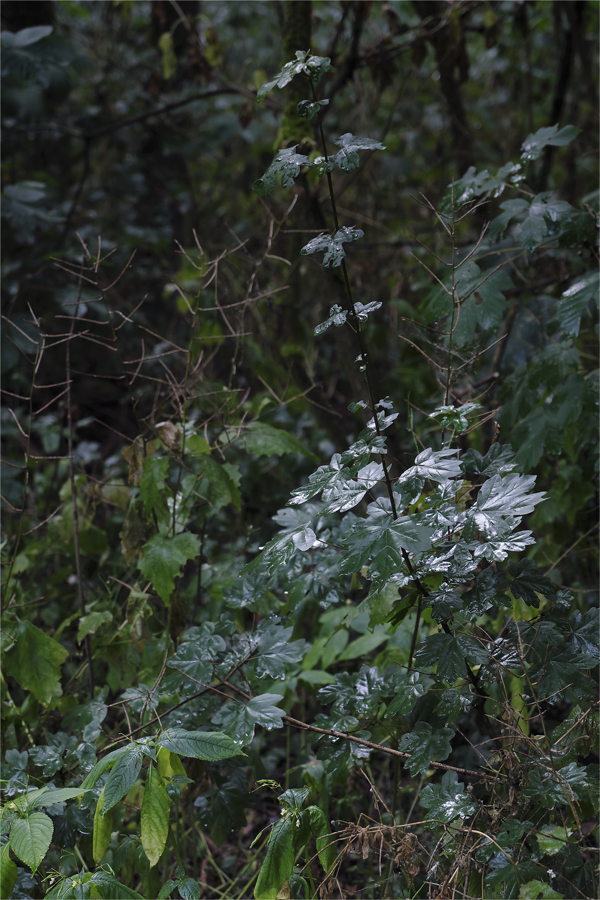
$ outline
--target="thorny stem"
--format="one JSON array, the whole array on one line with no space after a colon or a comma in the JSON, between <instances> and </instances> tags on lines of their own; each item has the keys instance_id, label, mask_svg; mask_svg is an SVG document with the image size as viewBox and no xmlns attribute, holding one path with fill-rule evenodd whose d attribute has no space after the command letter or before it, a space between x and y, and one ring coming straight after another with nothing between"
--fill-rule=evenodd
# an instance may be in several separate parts
<instances>
[{"instance_id":1,"label":"thorny stem","mask_svg":"<svg viewBox=\"0 0 600 900\"><path fill-rule=\"evenodd\" d=\"M66 374L67 386L66 397L68 432L68 448L69 468L73 513L73 535L80 613L82 620L86 613L86 607L83 589L80 554L78 514L73 455L73 434L71 388L71 362L70 358L71 338L66 343ZM90 698L93 701L94 693L94 673L90 637L87 633L84 638L84 645L88 666ZM70 338L74 335L75 322L78 315L82 289L82 276L85 259L82 261L77 299L75 309L75 314L71 321L70 332Z\"/></svg>"}]
</instances>

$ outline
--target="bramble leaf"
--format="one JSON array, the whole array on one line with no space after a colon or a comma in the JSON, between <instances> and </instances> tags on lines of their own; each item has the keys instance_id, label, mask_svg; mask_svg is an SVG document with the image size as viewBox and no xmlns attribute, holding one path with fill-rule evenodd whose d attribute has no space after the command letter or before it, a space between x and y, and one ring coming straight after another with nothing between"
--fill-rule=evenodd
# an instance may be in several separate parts
<instances>
[{"instance_id":1,"label":"bramble leaf","mask_svg":"<svg viewBox=\"0 0 600 900\"><path fill-rule=\"evenodd\" d=\"M261 86L257 93L257 100L261 102L274 87L283 88L297 75L304 75L314 81L318 81L321 75L333 70L330 58L323 58L309 54L311 50L306 51L296 51L296 58L286 63L272 81Z\"/></svg>"},{"instance_id":2,"label":"bramble leaf","mask_svg":"<svg viewBox=\"0 0 600 900\"><path fill-rule=\"evenodd\" d=\"M558 319L563 330L568 334L577 337L579 331L581 318L590 301L596 299L597 303L600 284L600 273L592 272L577 281L563 292L558 308Z\"/></svg>"},{"instance_id":3,"label":"bramble leaf","mask_svg":"<svg viewBox=\"0 0 600 900\"><path fill-rule=\"evenodd\" d=\"M456 477L460 474L460 464L456 457L456 450L446 449L436 451L428 448L416 456L413 466L403 472L396 483L400 486L415 476L421 476L440 483Z\"/></svg>"},{"instance_id":4,"label":"bramble leaf","mask_svg":"<svg viewBox=\"0 0 600 900\"><path fill-rule=\"evenodd\" d=\"M299 101L297 108L297 113L300 118L308 117L310 121L318 111L319 112L320 108L329 104L328 98L314 102L309 100Z\"/></svg>"},{"instance_id":5,"label":"bramble leaf","mask_svg":"<svg viewBox=\"0 0 600 900\"><path fill-rule=\"evenodd\" d=\"M232 702L221 708L213 717L213 723L222 725L227 733L232 738L236 745L248 746L253 739L255 727L259 725L269 730L282 727L282 719L285 713L275 705L282 702L282 695L266 693L245 702Z\"/></svg>"},{"instance_id":6,"label":"bramble leaf","mask_svg":"<svg viewBox=\"0 0 600 900\"><path fill-rule=\"evenodd\" d=\"M558 123L550 127L543 127L539 129L533 134L528 135L522 145L521 158L525 160L535 160L541 157L543 149L547 146L565 146L577 137L582 130L571 125L566 126L559 130Z\"/></svg>"},{"instance_id":7,"label":"bramble leaf","mask_svg":"<svg viewBox=\"0 0 600 900\"><path fill-rule=\"evenodd\" d=\"M422 666L430 666L437 665L437 675L445 680L452 685L458 678L467 676L466 658L477 664L483 664L487 662L487 653L474 638L466 635L459 634L455 637L446 633L430 635L423 641L415 656L415 660Z\"/></svg>"},{"instance_id":8,"label":"bramble leaf","mask_svg":"<svg viewBox=\"0 0 600 900\"><path fill-rule=\"evenodd\" d=\"M454 735L454 731L449 728L442 728L434 731L429 723L419 721L411 733L403 735L399 744L399 749L412 755L407 763L412 776L426 773L431 760L444 761L452 751L450 741Z\"/></svg>"},{"instance_id":9,"label":"bramble leaf","mask_svg":"<svg viewBox=\"0 0 600 900\"><path fill-rule=\"evenodd\" d=\"M360 229L354 226L342 227L332 235L322 233L305 245L300 251L302 255L307 255L324 250L323 266L327 267L331 266L336 267L340 265L346 253L343 247L343 243L350 242L358 240L364 236L364 232Z\"/></svg>"},{"instance_id":10,"label":"bramble leaf","mask_svg":"<svg viewBox=\"0 0 600 900\"><path fill-rule=\"evenodd\" d=\"M458 783L457 774L452 771L447 771L444 775L440 784L428 784L421 792L419 796L419 803L429 811L429 815L436 820L448 823L459 817L463 819L473 814L477 808L466 792L464 783Z\"/></svg>"},{"instance_id":11,"label":"bramble leaf","mask_svg":"<svg viewBox=\"0 0 600 900\"><path fill-rule=\"evenodd\" d=\"M295 152L297 145L287 149L280 149L275 158L263 176L254 183L254 190L258 196L269 196L280 176L282 187L291 187L299 174L302 166L310 167L311 163L308 157Z\"/></svg>"},{"instance_id":12,"label":"bramble leaf","mask_svg":"<svg viewBox=\"0 0 600 900\"><path fill-rule=\"evenodd\" d=\"M257 649L259 655L255 666L257 677L264 678L284 679L286 672L285 667L287 663L301 662L309 646L305 640L290 641L293 631L293 627L284 628L276 622L264 621L255 634L258 638Z\"/></svg>"},{"instance_id":13,"label":"bramble leaf","mask_svg":"<svg viewBox=\"0 0 600 900\"><path fill-rule=\"evenodd\" d=\"M343 171L350 171L359 167L359 159L357 151L362 150L386 150L385 146L374 139L356 137L349 132L334 140L335 145L343 148L332 157L332 161Z\"/></svg>"},{"instance_id":14,"label":"bramble leaf","mask_svg":"<svg viewBox=\"0 0 600 900\"><path fill-rule=\"evenodd\" d=\"M314 330L314 335L319 335L323 333L332 325L340 327L345 323L350 311L344 310L337 304L330 308L330 314L328 319L316 326Z\"/></svg>"}]
</instances>

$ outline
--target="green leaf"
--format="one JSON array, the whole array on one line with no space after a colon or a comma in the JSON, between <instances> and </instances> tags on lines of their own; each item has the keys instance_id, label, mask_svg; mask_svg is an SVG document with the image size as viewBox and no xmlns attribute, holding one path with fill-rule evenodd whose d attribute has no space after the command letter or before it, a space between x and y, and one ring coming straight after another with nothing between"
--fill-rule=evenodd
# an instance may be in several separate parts
<instances>
[{"instance_id":1,"label":"green leaf","mask_svg":"<svg viewBox=\"0 0 600 900\"><path fill-rule=\"evenodd\" d=\"M133 743L126 747L124 752L115 763L104 787L104 814L111 810L113 806L123 798L135 783L140 772L143 758L143 752L141 747Z\"/></svg>"},{"instance_id":2,"label":"green leaf","mask_svg":"<svg viewBox=\"0 0 600 900\"><path fill-rule=\"evenodd\" d=\"M377 504L370 504L368 511L370 515L365 519L358 519L343 537L343 545L349 548L340 561L340 571L345 574L352 574L358 571L371 560L368 577L378 579L378 587L404 568L402 550L413 552L427 550L431 547L432 528L419 524L414 517L405 516L395 519Z\"/></svg>"},{"instance_id":3,"label":"green leaf","mask_svg":"<svg viewBox=\"0 0 600 900\"><path fill-rule=\"evenodd\" d=\"M33 812L25 818L14 820L11 830L11 848L17 857L35 872L47 853L52 839L53 831L52 819L43 812Z\"/></svg>"},{"instance_id":4,"label":"green leaf","mask_svg":"<svg viewBox=\"0 0 600 900\"><path fill-rule=\"evenodd\" d=\"M319 860L325 872L329 873L334 865L337 857L336 845L332 843L333 837L331 833L332 829L325 815L321 809L315 806L310 806L307 811L309 815L310 826L313 835L316 839L316 844Z\"/></svg>"},{"instance_id":5,"label":"green leaf","mask_svg":"<svg viewBox=\"0 0 600 900\"><path fill-rule=\"evenodd\" d=\"M555 891L549 884L538 880L533 880L524 885L520 885L519 900L547 900L563 900L564 895Z\"/></svg>"},{"instance_id":6,"label":"green leaf","mask_svg":"<svg viewBox=\"0 0 600 900\"><path fill-rule=\"evenodd\" d=\"M88 774L82 783L81 789L88 789L94 787L99 778L104 772L113 767L116 763L127 751L127 747L122 747L109 753L98 762Z\"/></svg>"},{"instance_id":7,"label":"green leaf","mask_svg":"<svg viewBox=\"0 0 600 900\"><path fill-rule=\"evenodd\" d=\"M304 447L300 441L288 432L265 423L255 421L250 424L242 437L242 442L248 452L259 456L282 456L287 453L302 454L318 462L318 458Z\"/></svg>"},{"instance_id":8,"label":"green leaf","mask_svg":"<svg viewBox=\"0 0 600 900\"><path fill-rule=\"evenodd\" d=\"M104 788L103 788L98 799L94 816L93 829L93 847L92 851L94 860L98 865L108 849L111 840L113 821L113 811L104 812Z\"/></svg>"},{"instance_id":9,"label":"green leaf","mask_svg":"<svg viewBox=\"0 0 600 900\"><path fill-rule=\"evenodd\" d=\"M521 517L532 512L537 504L546 498L544 492L530 493L535 483L536 477L513 473L504 477L496 475L486 481L479 491L476 502L468 511L465 528L469 523L473 523L474 530L479 530L485 538L493 538L497 536L504 539L509 531L517 525Z\"/></svg>"},{"instance_id":10,"label":"green leaf","mask_svg":"<svg viewBox=\"0 0 600 900\"><path fill-rule=\"evenodd\" d=\"M300 118L308 117L310 121L318 111L323 107L329 104L328 98L323 100L319 100L315 102L307 100L299 102L297 108L297 113Z\"/></svg>"},{"instance_id":11,"label":"green leaf","mask_svg":"<svg viewBox=\"0 0 600 900\"><path fill-rule=\"evenodd\" d=\"M176 653L168 658L166 665L171 668L174 668L184 673L197 682L205 684L210 683L212 678L213 664L203 651L202 645L191 641L185 641L180 646Z\"/></svg>"},{"instance_id":12,"label":"green leaf","mask_svg":"<svg viewBox=\"0 0 600 900\"><path fill-rule=\"evenodd\" d=\"M166 748L172 752L185 757L190 757L207 761L216 761L236 756L244 756L239 748L228 735L220 732L187 731L183 729L172 728L163 732L157 739L157 745Z\"/></svg>"},{"instance_id":13,"label":"green leaf","mask_svg":"<svg viewBox=\"0 0 600 900\"><path fill-rule=\"evenodd\" d=\"M579 334L580 320L590 301L594 299L598 302L600 283L600 273L592 272L577 281L563 292L558 308L558 317L561 327L566 333L575 337Z\"/></svg>"},{"instance_id":14,"label":"green leaf","mask_svg":"<svg viewBox=\"0 0 600 900\"><path fill-rule=\"evenodd\" d=\"M544 854L551 855L555 855L565 849L569 838L569 832L563 825L544 825L541 830L542 833L538 832L536 836L540 848Z\"/></svg>"},{"instance_id":15,"label":"green leaf","mask_svg":"<svg viewBox=\"0 0 600 900\"><path fill-rule=\"evenodd\" d=\"M474 638L460 634L455 637L445 633L429 635L421 645L414 659L422 666L432 666L437 664L437 675L452 684L459 678L467 677L466 658L477 664L485 664L488 660L487 653Z\"/></svg>"},{"instance_id":16,"label":"green leaf","mask_svg":"<svg viewBox=\"0 0 600 900\"><path fill-rule=\"evenodd\" d=\"M173 891L177 886L177 882L171 879L169 879L164 883L159 892L157 900L168 900L168 899Z\"/></svg>"},{"instance_id":17,"label":"green leaf","mask_svg":"<svg viewBox=\"0 0 600 900\"><path fill-rule=\"evenodd\" d=\"M266 856L260 870L254 892L254 900L276 900L280 888L291 875L293 871L295 856L294 852L292 823L291 819L282 818L275 823L269 837Z\"/></svg>"},{"instance_id":18,"label":"green leaf","mask_svg":"<svg viewBox=\"0 0 600 900\"><path fill-rule=\"evenodd\" d=\"M207 483L207 489L202 485L196 490L206 496L215 511L230 502L237 510L241 509L241 499L238 487L230 473L233 468L227 463L221 464L208 455L201 449L191 451L196 458L199 472Z\"/></svg>"},{"instance_id":19,"label":"green leaf","mask_svg":"<svg viewBox=\"0 0 600 900\"><path fill-rule=\"evenodd\" d=\"M295 152L297 145L288 149L280 149L277 155L263 176L254 182L254 191L259 196L269 196L280 176L282 187L291 187L299 174L302 166L310 167L311 163L308 157Z\"/></svg>"},{"instance_id":20,"label":"green leaf","mask_svg":"<svg viewBox=\"0 0 600 900\"><path fill-rule=\"evenodd\" d=\"M428 784L421 792L419 796L419 804L428 810L430 817L448 824L458 817L463 819L473 814L477 807L465 791L464 783L458 783L456 773L448 770L444 775L440 784Z\"/></svg>"},{"instance_id":21,"label":"green leaf","mask_svg":"<svg viewBox=\"0 0 600 900\"><path fill-rule=\"evenodd\" d=\"M178 890L182 900L199 900L201 891L198 882L191 878L186 877L179 880L178 885Z\"/></svg>"},{"instance_id":22,"label":"green leaf","mask_svg":"<svg viewBox=\"0 0 600 900\"><path fill-rule=\"evenodd\" d=\"M547 146L565 146L577 137L581 130L571 125L566 126L559 130L558 123L550 127L543 127L539 129L533 134L528 135L522 145L521 159L528 160L535 160L541 157L543 149Z\"/></svg>"},{"instance_id":23,"label":"green leaf","mask_svg":"<svg viewBox=\"0 0 600 900\"><path fill-rule=\"evenodd\" d=\"M18 875L16 863L10 857L10 841L0 846L0 896L8 899L11 895Z\"/></svg>"},{"instance_id":24,"label":"green leaf","mask_svg":"<svg viewBox=\"0 0 600 900\"><path fill-rule=\"evenodd\" d=\"M390 718L397 715L404 716L411 712L416 704L417 700L426 693L428 679L418 673L412 672L407 675L403 675L397 688L397 692L389 704L386 711L385 718Z\"/></svg>"},{"instance_id":25,"label":"green leaf","mask_svg":"<svg viewBox=\"0 0 600 900\"><path fill-rule=\"evenodd\" d=\"M412 775L423 774L427 771L431 760L444 761L452 751L450 742L454 735L454 730L445 727L434 731L429 723L418 722L412 732L402 736L399 746L400 750L410 753L411 757L407 764Z\"/></svg>"},{"instance_id":26,"label":"green leaf","mask_svg":"<svg viewBox=\"0 0 600 900\"><path fill-rule=\"evenodd\" d=\"M18 621L12 635L17 641L2 656L2 664L7 675L13 678L24 689L32 692L37 699L44 704L49 704L60 678L60 667L68 655L68 651L58 642L28 621Z\"/></svg>"},{"instance_id":27,"label":"green leaf","mask_svg":"<svg viewBox=\"0 0 600 900\"><path fill-rule=\"evenodd\" d=\"M154 765L150 764L147 774L141 812L141 842L151 867L157 865L166 845L169 828L169 820L170 802L164 782Z\"/></svg>"},{"instance_id":28,"label":"green leaf","mask_svg":"<svg viewBox=\"0 0 600 900\"><path fill-rule=\"evenodd\" d=\"M115 877L104 871L96 871L92 876L88 883L92 884L96 887L99 896L105 900L142 900L141 895L117 880Z\"/></svg>"},{"instance_id":29,"label":"green leaf","mask_svg":"<svg viewBox=\"0 0 600 900\"><path fill-rule=\"evenodd\" d=\"M366 149L371 150L386 150L385 146L374 139L355 137L349 132L334 140L334 143L342 149L332 157L332 161L343 171L349 171L359 167L359 159L357 151Z\"/></svg>"},{"instance_id":30,"label":"green leaf","mask_svg":"<svg viewBox=\"0 0 600 900\"><path fill-rule=\"evenodd\" d=\"M269 574L284 566L295 556L298 551L305 551L312 548L317 540L316 535L310 525L305 524L274 538L263 549L260 555L247 565L243 572L251 572L259 567L264 567Z\"/></svg>"},{"instance_id":31,"label":"green leaf","mask_svg":"<svg viewBox=\"0 0 600 900\"><path fill-rule=\"evenodd\" d=\"M175 578L180 575L182 566L190 559L197 557L199 552L200 542L198 537L189 533L180 533L171 538L157 533L143 546L143 558L138 562L138 567L151 582L156 591L167 605L175 586Z\"/></svg>"},{"instance_id":32,"label":"green leaf","mask_svg":"<svg viewBox=\"0 0 600 900\"><path fill-rule=\"evenodd\" d=\"M317 252L324 251L323 266L327 267L331 266L335 267L340 266L346 253L343 247L343 243L350 242L358 240L364 236L364 232L360 229L353 226L348 227L344 226L339 229L332 235L322 233L305 245L300 251L302 255L308 255Z\"/></svg>"},{"instance_id":33,"label":"green leaf","mask_svg":"<svg viewBox=\"0 0 600 900\"><path fill-rule=\"evenodd\" d=\"M297 75L303 75L314 81L318 81L321 75L333 70L330 59L311 55L309 51L296 51L296 58L285 64L273 80L263 85L257 92L257 100L261 102L274 87L283 88Z\"/></svg>"},{"instance_id":34,"label":"green leaf","mask_svg":"<svg viewBox=\"0 0 600 900\"><path fill-rule=\"evenodd\" d=\"M378 626L374 632L364 634L350 643L337 658L338 662L355 659L366 656L377 647L391 638L391 633L382 626Z\"/></svg>"},{"instance_id":35,"label":"green leaf","mask_svg":"<svg viewBox=\"0 0 600 900\"><path fill-rule=\"evenodd\" d=\"M346 310L343 310L341 306L336 304L330 308L330 315L326 320L315 327L314 332L315 335L319 335L323 333L332 325L339 327L345 324L350 311Z\"/></svg>"},{"instance_id":36,"label":"green leaf","mask_svg":"<svg viewBox=\"0 0 600 900\"><path fill-rule=\"evenodd\" d=\"M455 450L447 449L436 451L429 448L417 455L413 466L403 472L396 483L401 487L405 483L416 476L424 477L440 483L458 477L460 473L460 464Z\"/></svg>"},{"instance_id":37,"label":"green leaf","mask_svg":"<svg viewBox=\"0 0 600 900\"><path fill-rule=\"evenodd\" d=\"M253 739L255 727L259 725L269 730L282 727L282 719L285 713L275 705L282 702L282 697L278 694L265 693L245 702L232 702L221 708L213 717L213 723L221 724L237 745L248 746Z\"/></svg>"},{"instance_id":38,"label":"green leaf","mask_svg":"<svg viewBox=\"0 0 600 900\"><path fill-rule=\"evenodd\" d=\"M294 631L293 626L285 628L275 622L263 622L257 633L258 640L257 647L259 656L255 666L256 674L258 678L284 679L286 674L286 664L301 662L309 646L305 640L289 641Z\"/></svg>"},{"instance_id":39,"label":"green leaf","mask_svg":"<svg viewBox=\"0 0 600 900\"><path fill-rule=\"evenodd\" d=\"M143 464L143 474L139 484L140 492L147 514L150 515L154 509L158 514L163 514L167 509L164 495L166 491L165 480L168 476L169 466L169 459L161 458L156 454L144 457Z\"/></svg>"},{"instance_id":40,"label":"green leaf","mask_svg":"<svg viewBox=\"0 0 600 900\"><path fill-rule=\"evenodd\" d=\"M509 585L511 592L515 598L521 598L529 605L539 607L538 593L550 598L554 596L556 589L552 582L545 576L541 574L532 560L524 559L518 561L510 560L507 567L512 580Z\"/></svg>"},{"instance_id":41,"label":"green leaf","mask_svg":"<svg viewBox=\"0 0 600 900\"><path fill-rule=\"evenodd\" d=\"M79 622L77 636L77 642L81 643L87 634L94 633L105 623L113 621L113 614L107 610L102 611L94 611L81 618Z\"/></svg>"},{"instance_id":42,"label":"green leaf","mask_svg":"<svg viewBox=\"0 0 600 900\"><path fill-rule=\"evenodd\" d=\"M82 787L76 788L49 789L44 787L38 790L29 792L19 797L14 801L16 806L23 810L56 804L80 796L88 790Z\"/></svg>"}]
</instances>

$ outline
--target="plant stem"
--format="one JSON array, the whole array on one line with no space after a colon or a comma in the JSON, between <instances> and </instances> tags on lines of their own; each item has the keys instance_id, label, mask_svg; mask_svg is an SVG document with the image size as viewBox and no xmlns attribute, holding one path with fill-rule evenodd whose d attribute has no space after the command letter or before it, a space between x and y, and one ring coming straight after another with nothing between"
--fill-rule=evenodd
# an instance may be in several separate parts
<instances>
[{"instance_id":1,"label":"plant stem","mask_svg":"<svg viewBox=\"0 0 600 900\"><path fill-rule=\"evenodd\" d=\"M73 513L73 534L76 574L78 588L80 615L82 619L86 614L86 607L83 589L79 540L79 526L73 455L73 434L71 384L71 364L70 349L81 298L83 269L85 261L83 258L81 266L77 299L75 307L75 314L71 321L69 339L66 343L66 379L67 383L66 394L67 419L68 427L68 448L69 468ZM90 699L93 700L94 694L94 673L90 637L87 633L84 638L84 644L88 667Z\"/></svg>"}]
</instances>

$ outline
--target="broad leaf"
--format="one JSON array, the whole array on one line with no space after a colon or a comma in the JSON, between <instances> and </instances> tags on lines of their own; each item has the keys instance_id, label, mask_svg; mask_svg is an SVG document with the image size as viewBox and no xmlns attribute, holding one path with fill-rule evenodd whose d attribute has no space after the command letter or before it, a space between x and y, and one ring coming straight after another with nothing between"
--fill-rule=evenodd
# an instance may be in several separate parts
<instances>
[{"instance_id":1,"label":"broad leaf","mask_svg":"<svg viewBox=\"0 0 600 900\"><path fill-rule=\"evenodd\" d=\"M330 315L326 320L315 327L314 332L315 335L319 335L323 333L332 325L339 327L345 324L350 311L344 310L337 304L330 308Z\"/></svg>"},{"instance_id":2,"label":"broad leaf","mask_svg":"<svg viewBox=\"0 0 600 900\"><path fill-rule=\"evenodd\" d=\"M266 856L260 870L254 892L254 900L276 900L282 885L292 875L295 858L293 838L293 820L289 818L282 818L275 823L269 837Z\"/></svg>"},{"instance_id":3,"label":"broad leaf","mask_svg":"<svg viewBox=\"0 0 600 900\"><path fill-rule=\"evenodd\" d=\"M541 574L532 560L523 559L518 561L511 560L508 564L508 572L512 579L509 585L514 597L523 599L527 604L538 607L539 603L538 593L551 598L555 593L556 589L552 582L545 576Z\"/></svg>"},{"instance_id":4,"label":"broad leaf","mask_svg":"<svg viewBox=\"0 0 600 900\"><path fill-rule=\"evenodd\" d=\"M113 824L113 813L110 809L106 814L104 811L104 788L103 788L98 799L94 816L93 829L93 842L92 851L94 860L98 865L108 849L111 839Z\"/></svg>"},{"instance_id":5,"label":"broad leaf","mask_svg":"<svg viewBox=\"0 0 600 900\"><path fill-rule=\"evenodd\" d=\"M537 880L532 880L520 887L519 896L519 900L563 900L564 895L554 890L550 884Z\"/></svg>"},{"instance_id":6,"label":"broad leaf","mask_svg":"<svg viewBox=\"0 0 600 900\"><path fill-rule=\"evenodd\" d=\"M330 104L328 99L323 100L319 100L315 102L307 100L301 101L298 104L297 109L297 113L300 118L308 117L310 121L318 111L319 112L320 108Z\"/></svg>"},{"instance_id":7,"label":"broad leaf","mask_svg":"<svg viewBox=\"0 0 600 900\"><path fill-rule=\"evenodd\" d=\"M263 627L259 628L257 650L259 655L255 665L256 674L258 678L265 678L284 679L286 672L286 664L300 662L303 658L309 646L305 640L289 641L294 631L293 627L284 628L275 622L265 622Z\"/></svg>"},{"instance_id":8,"label":"broad leaf","mask_svg":"<svg viewBox=\"0 0 600 900\"><path fill-rule=\"evenodd\" d=\"M448 770L444 775L440 784L428 784L421 792L419 796L419 804L428 810L429 814L432 818L448 824L458 817L463 819L473 814L477 807L465 791L464 783L458 783L456 773Z\"/></svg>"},{"instance_id":9,"label":"broad leaf","mask_svg":"<svg viewBox=\"0 0 600 900\"><path fill-rule=\"evenodd\" d=\"M404 716L411 712L415 706L418 699L426 693L427 687L430 680L420 675L420 673L411 672L411 673L402 677L401 682L397 689L397 692L389 704L385 714L385 718L390 718L397 715Z\"/></svg>"},{"instance_id":10,"label":"broad leaf","mask_svg":"<svg viewBox=\"0 0 600 900\"><path fill-rule=\"evenodd\" d=\"M475 530L479 530L485 537L505 539L512 528L517 524L521 517L532 512L537 504L546 497L543 492L530 493L535 483L535 476L511 474L504 477L496 475L489 479L480 489L475 504L467 511L466 528L471 522Z\"/></svg>"},{"instance_id":11,"label":"broad leaf","mask_svg":"<svg viewBox=\"0 0 600 900\"><path fill-rule=\"evenodd\" d=\"M422 666L430 666L437 665L437 675L445 680L452 685L458 678L467 677L466 658L477 664L485 664L488 660L487 653L477 642L474 638L460 634L455 637L445 633L429 635L421 645L415 656L415 661Z\"/></svg>"},{"instance_id":12,"label":"broad leaf","mask_svg":"<svg viewBox=\"0 0 600 900\"><path fill-rule=\"evenodd\" d=\"M336 267L340 265L346 253L343 247L343 243L356 241L364 236L364 232L360 229L354 226L346 227L342 227L332 235L322 233L305 245L300 251L302 255L308 255L320 251L324 251L323 266L327 267L331 266Z\"/></svg>"},{"instance_id":13,"label":"broad leaf","mask_svg":"<svg viewBox=\"0 0 600 900\"><path fill-rule=\"evenodd\" d=\"M181 568L190 559L197 557L199 552L200 542L198 537L189 533L181 533L170 538L157 533L144 545L142 558L138 563L138 567L151 582L156 591L167 605L175 587L175 578L181 574Z\"/></svg>"},{"instance_id":14,"label":"broad leaf","mask_svg":"<svg viewBox=\"0 0 600 900\"><path fill-rule=\"evenodd\" d=\"M374 139L355 137L350 133L346 133L334 141L336 145L342 148L331 160L343 171L349 171L359 167L359 159L357 150L386 150L385 146Z\"/></svg>"},{"instance_id":15,"label":"broad leaf","mask_svg":"<svg viewBox=\"0 0 600 900\"><path fill-rule=\"evenodd\" d=\"M100 777L104 772L113 767L116 763L127 751L127 747L122 747L109 753L98 762L88 774L82 783L81 789L88 789L94 787Z\"/></svg>"},{"instance_id":16,"label":"broad leaf","mask_svg":"<svg viewBox=\"0 0 600 900\"><path fill-rule=\"evenodd\" d=\"M17 857L35 872L47 853L52 839L53 831L52 819L43 812L33 812L25 818L14 820L11 830L11 848Z\"/></svg>"},{"instance_id":17,"label":"broad leaf","mask_svg":"<svg viewBox=\"0 0 600 900\"><path fill-rule=\"evenodd\" d=\"M255 727L259 725L269 730L282 727L282 720L285 713L275 705L282 702L282 695L266 693L258 696L246 702L233 702L226 705L219 710L213 718L213 723L222 725L227 733L232 738L236 745L248 746L253 739Z\"/></svg>"},{"instance_id":18,"label":"broad leaf","mask_svg":"<svg viewBox=\"0 0 600 900\"><path fill-rule=\"evenodd\" d=\"M141 895L118 880L113 876L101 870L95 872L88 883L92 884L96 887L99 896L106 900L142 900Z\"/></svg>"},{"instance_id":19,"label":"broad leaf","mask_svg":"<svg viewBox=\"0 0 600 900\"><path fill-rule=\"evenodd\" d=\"M321 515L329 515L335 512L345 512L354 507L362 500L369 489L373 487L383 479L383 467L381 463L370 462L358 471L355 478L351 478L347 470L342 471L333 484L323 490L322 497L326 504L321 511Z\"/></svg>"},{"instance_id":20,"label":"broad leaf","mask_svg":"<svg viewBox=\"0 0 600 900\"><path fill-rule=\"evenodd\" d=\"M318 458L307 450L301 442L288 432L265 423L256 421L251 423L246 431L242 436L242 442L248 452L260 456L269 456L273 455L281 456L287 453L302 454L311 458L316 462Z\"/></svg>"},{"instance_id":21,"label":"broad leaf","mask_svg":"<svg viewBox=\"0 0 600 900\"><path fill-rule=\"evenodd\" d=\"M284 566L300 551L305 551L312 548L317 541L316 534L309 525L302 525L273 539L263 548L262 553L249 564L244 571L251 572L259 567L264 567L269 574Z\"/></svg>"},{"instance_id":22,"label":"broad leaf","mask_svg":"<svg viewBox=\"0 0 600 900\"><path fill-rule=\"evenodd\" d=\"M296 51L296 58L285 64L273 80L261 86L257 93L257 100L261 102L274 87L283 88L297 75L303 75L317 82L321 75L332 70L331 59L311 55L309 51Z\"/></svg>"},{"instance_id":23,"label":"broad leaf","mask_svg":"<svg viewBox=\"0 0 600 900\"><path fill-rule=\"evenodd\" d=\"M566 126L559 130L559 125L557 124L550 127L543 127L539 129L533 134L528 135L522 145L521 158L525 160L535 160L541 157L543 149L547 146L564 146L568 144L577 137L581 130L571 125Z\"/></svg>"},{"instance_id":24,"label":"broad leaf","mask_svg":"<svg viewBox=\"0 0 600 900\"><path fill-rule=\"evenodd\" d=\"M10 841L0 846L0 896L8 898L12 895L13 889L18 875L16 863L10 857Z\"/></svg>"},{"instance_id":25,"label":"broad leaf","mask_svg":"<svg viewBox=\"0 0 600 900\"><path fill-rule=\"evenodd\" d=\"M283 188L292 186L302 166L311 166L309 157L295 152L297 145L288 149L281 149L263 176L254 183L254 191L260 196L269 196L280 176Z\"/></svg>"},{"instance_id":26,"label":"broad leaf","mask_svg":"<svg viewBox=\"0 0 600 900\"><path fill-rule=\"evenodd\" d=\"M336 845L332 843L331 827L325 815L321 809L315 806L310 806L307 811L309 815L310 825L312 834L316 839L316 845L320 863L327 874L330 871L335 863L337 855Z\"/></svg>"},{"instance_id":27,"label":"broad leaf","mask_svg":"<svg viewBox=\"0 0 600 900\"><path fill-rule=\"evenodd\" d=\"M143 464L143 474L139 484L141 496L148 516L154 509L158 513L166 512L166 505L164 495L166 489L165 480L168 476L169 466L169 459L161 458L156 454L144 457Z\"/></svg>"},{"instance_id":28,"label":"broad leaf","mask_svg":"<svg viewBox=\"0 0 600 900\"><path fill-rule=\"evenodd\" d=\"M136 744L130 744L114 765L104 787L104 815L124 797L135 783L140 772L143 758L142 748Z\"/></svg>"},{"instance_id":29,"label":"broad leaf","mask_svg":"<svg viewBox=\"0 0 600 900\"><path fill-rule=\"evenodd\" d=\"M166 845L169 828L169 818L170 802L165 785L156 768L151 764L147 773L141 813L141 843L152 868L158 863Z\"/></svg>"},{"instance_id":30,"label":"broad leaf","mask_svg":"<svg viewBox=\"0 0 600 900\"><path fill-rule=\"evenodd\" d=\"M460 464L455 450L445 449L438 451L429 448L417 455L413 466L406 470L398 479L398 485L401 486L415 476L421 476L440 483L459 476L460 472Z\"/></svg>"},{"instance_id":31,"label":"broad leaf","mask_svg":"<svg viewBox=\"0 0 600 900\"><path fill-rule=\"evenodd\" d=\"M244 756L239 748L228 735L220 732L187 731L183 729L168 729L157 738L157 745L165 748L178 755L209 761L216 761L236 756Z\"/></svg>"},{"instance_id":32,"label":"broad leaf","mask_svg":"<svg viewBox=\"0 0 600 900\"><path fill-rule=\"evenodd\" d=\"M430 723L419 721L411 733L403 735L399 745L399 749L412 755L407 763L413 777L417 774L423 774L427 771L431 760L444 761L452 751L450 742L454 735L454 730L447 728L436 729L434 732Z\"/></svg>"},{"instance_id":33,"label":"broad leaf","mask_svg":"<svg viewBox=\"0 0 600 900\"><path fill-rule=\"evenodd\" d=\"M60 678L60 667L68 655L68 651L57 641L25 619L17 623L16 628L10 630L17 642L2 654L2 664L7 674L13 678L24 689L32 692L39 701L45 704L49 703Z\"/></svg>"},{"instance_id":34,"label":"broad leaf","mask_svg":"<svg viewBox=\"0 0 600 900\"><path fill-rule=\"evenodd\" d=\"M590 301L594 299L598 302L598 295L600 283L600 276L598 272L592 272L577 281L563 292L558 308L558 318L561 326L565 333L575 337L579 334L580 320Z\"/></svg>"},{"instance_id":35,"label":"broad leaf","mask_svg":"<svg viewBox=\"0 0 600 900\"><path fill-rule=\"evenodd\" d=\"M185 674L196 683L205 684L209 684L212 679L212 672L213 666L210 660L203 651L202 645L191 641L184 641L180 646L175 654L168 658L166 665L179 671Z\"/></svg>"}]
</instances>

